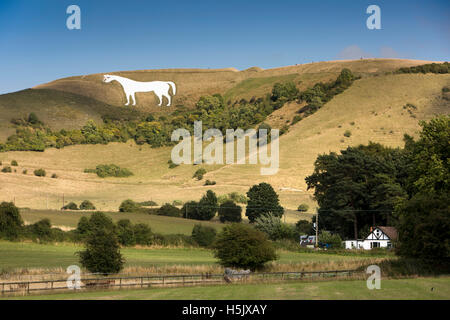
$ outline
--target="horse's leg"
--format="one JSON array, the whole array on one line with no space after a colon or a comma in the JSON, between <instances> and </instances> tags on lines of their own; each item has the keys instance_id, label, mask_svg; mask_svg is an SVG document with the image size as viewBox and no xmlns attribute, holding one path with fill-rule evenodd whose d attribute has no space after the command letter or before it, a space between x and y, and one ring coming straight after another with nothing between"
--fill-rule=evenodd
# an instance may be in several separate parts
<instances>
[{"instance_id":1,"label":"horse's leg","mask_svg":"<svg viewBox=\"0 0 450 320\"><path fill-rule=\"evenodd\" d=\"M171 99L170 94L166 94L168 95L164 95L167 97L168 101L167 107L170 107L171 103Z\"/></svg>"},{"instance_id":2,"label":"horse's leg","mask_svg":"<svg viewBox=\"0 0 450 320\"><path fill-rule=\"evenodd\" d=\"M158 106L161 106L163 101L162 96L163 95L157 94L158 99L159 97L159 102Z\"/></svg>"},{"instance_id":3,"label":"horse's leg","mask_svg":"<svg viewBox=\"0 0 450 320\"><path fill-rule=\"evenodd\" d=\"M131 93L133 94L131 95L133 99L133 106L137 105L136 104L136 102L135 93Z\"/></svg>"},{"instance_id":4,"label":"horse's leg","mask_svg":"<svg viewBox=\"0 0 450 320\"><path fill-rule=\"evenodd\" d=\"M127 92L125 92L126 97L127 101L125 105L128 106L130 101L129 102L129 98L130 94Z\"/></svg>"}]
</instances>

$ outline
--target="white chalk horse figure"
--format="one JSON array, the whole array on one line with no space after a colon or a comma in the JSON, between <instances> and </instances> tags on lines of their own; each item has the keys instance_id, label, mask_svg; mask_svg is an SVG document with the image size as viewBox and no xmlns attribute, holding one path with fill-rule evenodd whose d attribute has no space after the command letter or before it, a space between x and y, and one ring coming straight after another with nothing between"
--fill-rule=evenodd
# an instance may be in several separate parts
<instances>
[{"instance_id":1,"label":"white chalk horse figure","mask_svg":"<svg viewBox=\"0 0 450 320\"><path fill-rule=\"evenodd\" d=\"M171 97L169 93L170 86L172 90L174 96L176 93L176 87L174 82L168 81L156 81L144 82L136 81L126 78L114 75L104 75L103 83L104 82L108 83L112 81L116 81L120 83L124 90L128 102L124 105L129 105L131 96L133 100L133 105L136 105L135 93L140 92L149 92L153 91L159 99L159 106L161 106L163 101L163 97L167 97L168 101L167 107L171 105Z\"/></svg>"}]
</instances>

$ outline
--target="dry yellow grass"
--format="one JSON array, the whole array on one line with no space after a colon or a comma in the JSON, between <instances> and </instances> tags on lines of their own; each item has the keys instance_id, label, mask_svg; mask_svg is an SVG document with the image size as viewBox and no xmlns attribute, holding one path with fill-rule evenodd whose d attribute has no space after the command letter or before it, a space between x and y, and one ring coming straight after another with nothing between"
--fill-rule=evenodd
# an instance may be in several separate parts
<instances>
[{"instance_id":1,"label":"dry yellow grass","mask_svg":"<svg viewBox=\"0 0 450 320\"><path fill-rule=\"evenodd\" d=\"M274 176L261 176L259 166L249 165L203 166L209 171L201 182L191 178L198 166L182 165L174 169L168 169L167 162L170 158L170 148L151 149L148 145L138 146L131 142L102 145L84 145L67 147L61 150L49 149L44 152L9 152L0 154L0 160L5 163L14 159L18 161L17 173L0 174L0 200L11 201L15 199L17 206L44 209L60 209L63 193L66 201L92 200L100 210L116 210L123 199L131 198L137 201L154 200L160 204L176 200L197 200L210 188L220 195L234 191L244 193L253 185L262 181L271 183L279 194L283 206L294 211L300 203L308 203L313 211L315 206L311 191L307 191L304 178L313 171L313 164L318 154L341 150L348 146L373 141L392 146L401 146L404 133L415 135L419 129L418 120L431 118L434 114L449 113L449 103L441 98L441 88L450 84L450 75L420 74L399 75L381 75L374 77L364 77L343 93L337 96L316 113L293 126L280 140L280 170ZM337 73L344 67L350 67L353 71L361 73L381 73L403 66L422 64L426 62L403 60L379 60L325 62L260 71L249 70L240 72L230 70L214 71L185 70L178 76L191 77L192 81L200 74L205 75L206 82L212 81L210 77L237 77L236 74L247 73L253 77L277 77L299 71L304 76L308 73ZM135 175L128 178L112 178L102 179L92 174L83 173L84 168L92 168L101 163L113 163L131 170ZM294 102L277 111L271 118L283 116L284 120L291 120L298 106ZM147 80L175 71L143 71L134 73L141 76L140 80ZM414 118L402 108L407 102L418 106ZM43 167L47 172L47 177L41 178L32 175L32 170ZM71 78L66 81L81 81L90 82L100 75L92 75L83 79ZM288 222L294 222L300 218L296 213L288 214ZM203 186L205 179L214 180L218 183L213 186ZM350 138L343 137L344 130L349 130L353 133ZM49 176L55 172L59 178L53 180ZM24 168L29 170L27 176L21 173Z\"/></svg>"}]
</instances>

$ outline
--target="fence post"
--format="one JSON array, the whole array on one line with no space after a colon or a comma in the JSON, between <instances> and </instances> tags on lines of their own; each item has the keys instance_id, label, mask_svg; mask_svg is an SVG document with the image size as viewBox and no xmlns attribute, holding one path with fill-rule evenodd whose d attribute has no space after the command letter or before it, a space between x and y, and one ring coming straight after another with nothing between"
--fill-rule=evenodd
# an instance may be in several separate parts
<instances>
[{"instance_id":1,"label":"fence post","mask_svg":"<svg viewBox=\"0 0 450 320\"><path fill-rule=\"evenodd\" d=\"M121 290L122 286L122 278L120 278L119 283L119 287Z\"/></svg>"},{"instance_id":2,"label":"fence post","mask_svg":"<svg viewBox=\"0 0 450 320\"><path fill-rule=\"evenodd\" d=\"M141 288L143 288L143 277L141 277Z\"/></svg>"}]
</instances>

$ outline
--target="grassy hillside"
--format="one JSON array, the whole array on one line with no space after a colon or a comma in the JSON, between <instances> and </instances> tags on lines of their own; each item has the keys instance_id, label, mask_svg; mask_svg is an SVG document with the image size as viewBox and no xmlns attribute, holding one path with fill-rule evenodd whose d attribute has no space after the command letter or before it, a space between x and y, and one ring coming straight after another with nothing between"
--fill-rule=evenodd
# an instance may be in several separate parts
<instances>
[{"instance_id":1,"label":"grassy hillside","mask_svg":"<svg viewBox=\"0 0 450 320\"><path fill-rule=\"evenodd\" d=\"M442 99L442 87L450 85L450 75L425 74L384 74L400 67L427 63L422 61L373 59L352 61L324 62L266 70L254 68L240 72L233 70L171 70L118 73L139 80L163 79L163 75L169 79L176 73L180 89L178 98L189 97L195 102L194 93L200 95L218 90L231 99L259 95L278 81L292 80L300 87L310 85L319 79L334 78L342 68L347 67L362 77L343 93L337 96L317 112L292 126L280 140L280 170L274 176L261 176L259 166L247 165L202 165L209 171L201 182L191 178L198 166L182 165L173 169L168 169L171 147L153 149L146 145L138 146L133 142L102 145L77 145L58 150L49 148L43 152L16 152L0 153L0 160L5 164L14 159L20 164L13 173L0 173L0 200L16 201L17 206L44 209L60 209L64 193L66 202L90 199L100 210L116 210L122 200L129 198L139 201L154 200L160 204L176 200L197 200L209 189L213 189L218 195L234 191L245 193L253 184L265 181L271 183L279 194L282 204L289 209L295 209L302 201L314 206L311 193L306 191L304 178L312 172L314 161L318 154L338 151L348 146L372 141L394 146L401 146L404 133L415 135L419 128L418 121L449 111L449 101ZM8 118L19 114L10 110L16 108L26 96L23 110L38 110L37 114L46 122L77 124L75 120L63 120L68 112L54 113L61 117L53 119L53 112L68 99L73 99L72 119L80 119L80 123L89 117L100 117L102 110L130 110L123 107L115 107L121 104L119 97L121 91L101 82L101 74L60 80L41 86L36 89L0 96L0 101L8 101L0 105L0 118L7 122ZM84 169L92 168L101 163L113 163L132 171L134 176L127 178L100 178L93 174L83 173ZM276 111L267 120L277 128L291 120L302 105L293 102ZM47 172L47 177L34 177L32 170L43 167ZM410 113L402 107L409 103L413 104L418 108ZM206 179L217 181L215 186L203 186ZM90 98L82 97L69 91L87 94ZM350 137L343 136L346 130L352 131ZM52 173L57 173L58 179L49 178ZM52 108L43 116L45 108ZM29 170L26 175L22 174L23 169ZM92 84L91 89L81 90ZM301 217L293 215L293 221ZM71 85L80 82L84 85ZM79 109L82 104L86 109ZM141 111L141 104L136 109Z\"/></svg>"}]
</instances>

